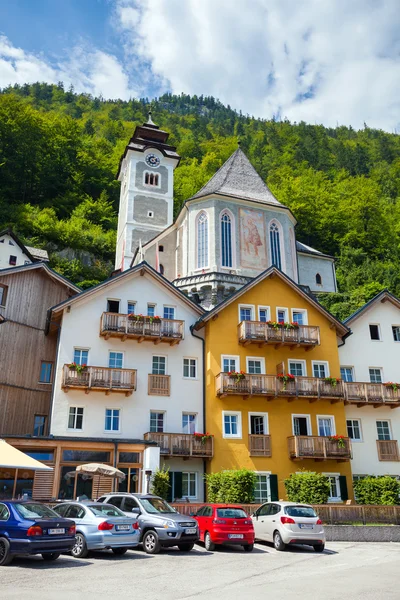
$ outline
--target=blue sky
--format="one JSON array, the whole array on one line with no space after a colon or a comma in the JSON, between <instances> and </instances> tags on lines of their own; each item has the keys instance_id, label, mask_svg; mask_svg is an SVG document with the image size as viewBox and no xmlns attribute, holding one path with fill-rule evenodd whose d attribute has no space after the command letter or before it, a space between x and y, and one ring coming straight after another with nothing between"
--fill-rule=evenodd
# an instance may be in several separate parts
<instances>
[{"instance_id":1,"label":"blue sky","mask_svg":"<svg viewBox=\"0 0 400 600\"><path fill-rule=\"evenodd\" d=\"M0 87L37 81L55 82L62 80L77 90L110 98L149 97L166 92L212 95L244 113L266 118L276 115L294 120L333 126L343 124L361 128L365 122L370 126L396 131L400 129L400 23L399 0L240 0L0 0Z\"/></svg>"}]
</instances>

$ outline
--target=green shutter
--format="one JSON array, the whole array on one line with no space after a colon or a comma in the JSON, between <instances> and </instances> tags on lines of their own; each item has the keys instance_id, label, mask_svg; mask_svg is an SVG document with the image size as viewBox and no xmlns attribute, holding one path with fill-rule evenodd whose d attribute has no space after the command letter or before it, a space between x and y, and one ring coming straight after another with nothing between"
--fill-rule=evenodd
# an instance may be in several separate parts
<instances>
[{"instance_id":1,"label":"green shutter","mask_svg":"<svg viewBox=\"0 0 400 600\"><path fill-rule=\"evenodd\" d=\"M177 498L182 498L182 472L174 472L174 499Z\"/></svg>"},{"instance_id":2,"label":"green shutter","mask_svg":"<svg viewBox=\"0 0 400 600\"><path fill-rule=\"evenodd\" d=\"M341 496L342 501L347 501L348 499L348 492L347 481L346 476L342 475L340 476L339 477L339 481Z\"/></svg>"},{"instance_id":3,"label":"green shutter","mask_svg":"<svg viewBox=\"0 0 400 600\"><path fill-rule=\"evenodd\" d=\"M270 483L271 501L277 501L279 500L278 489L278 476L276 475L270 475L269 478Z\"/></svg>"},{"instance_id":4,"label":"green shutter","mask_svg":"<svg viewBox=\"0 0 400 600\"><path fill-rule=\"evenodd\" d=\"M173 473L170 473L172 472L168 470L169 481L169 485L166 499L168 502L172 502L172 494L173 476L172 478Z\"/></svg>"}]
</instances>

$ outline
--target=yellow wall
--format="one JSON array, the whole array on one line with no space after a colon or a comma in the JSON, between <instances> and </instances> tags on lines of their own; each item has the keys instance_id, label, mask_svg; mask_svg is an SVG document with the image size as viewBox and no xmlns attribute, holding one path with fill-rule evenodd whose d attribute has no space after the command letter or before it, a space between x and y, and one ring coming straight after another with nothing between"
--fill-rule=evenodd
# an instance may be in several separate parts
<instances>
[{"instance_id":1,"label":"yellow wall","mask_svg":"<svg viewBox=\"0 0 400 600\"><path fill-rule=\"evenodd\" d=\"M265 397L254 396L244 400L242 396L227 396L219 399L215 392L215 376L222 371L221 355L240 355L240 370L246 371L246 357L265 357L266 374L276 375L276 365L284 361L288 373L288 359L302 359L306 361L307 376L313 377L311 360L329 361L330 377L340 377L340 369L336 333L331 321L324 316L297 291L276 275L260 282L220 312L217 318L206 323L206 365L207 377L206 400L207 431L215 435L214 457L209 464L209 473L224 469L246 467L260 472L265 471L278 475L279 497L285 498L284 480L290 473L304 469L327 473L346 475L349 497L352 497L351 462L338 462L332 459L319 462L309 459L293 461L288 456L287 437L293 435L291 414L311 415L312 435L318 435L316 416L321 415L334 416L337 434L347 436L346 422L343 401L332 404L329 400L320 400L311 403L305 399L296 399L290 402L282 396L268 401ZM270 306L271 320L276 320L276 307L289 307L289 321L292 308L306 309L308 313L308 325L319 325L321 345L307 351L304 347L291 350L289 346L276 347L266 345L260 348L257 344L250 344L243 348L238 342L239 304L255 305L255 318L258 319L257 305ZM272 457L250 457L248 448L249 412L268 413L269 429L272 447ZM222 434L222 413L224 411L242 411L242 439L223 439Z\"/></svg>"}]
</instances>

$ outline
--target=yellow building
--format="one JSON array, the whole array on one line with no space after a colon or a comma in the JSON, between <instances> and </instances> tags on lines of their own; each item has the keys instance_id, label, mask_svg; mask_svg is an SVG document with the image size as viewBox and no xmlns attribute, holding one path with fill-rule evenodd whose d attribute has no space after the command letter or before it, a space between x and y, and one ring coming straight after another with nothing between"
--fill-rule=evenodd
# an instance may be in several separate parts
<instances>
[{"instance_id":1,"label":"yellow building","mask_svg":"<svg viewBox=\"0 0 400 600\"><path fill-rule=\"evenodd\" d=\"M335 435L347 436L343 384L335 379L340 377L338 344L350 331L283 273L272 267L253 280L205 315L197 323L195 329L205 328L206 376L206 399L207 431L215 436L214 455L208 466L209 472L246 467L256 471L258 478L255 501L285 498L284 480L291 473L305 469L324 473L330 477L331 485L330 501L344 501L353 494L350 462L351 444L347 437L339 442L330 439Z\"/></svg>"}]
</instances>

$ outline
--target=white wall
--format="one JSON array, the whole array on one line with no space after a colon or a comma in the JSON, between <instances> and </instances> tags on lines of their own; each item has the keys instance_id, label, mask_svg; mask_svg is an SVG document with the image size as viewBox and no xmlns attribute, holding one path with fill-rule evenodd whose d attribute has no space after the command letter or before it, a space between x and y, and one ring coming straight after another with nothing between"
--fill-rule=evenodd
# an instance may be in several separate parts
<instances>
[{"instance_id":1,"label":"white wall","mask_svg":"<svg viewBox=\"0 0 400 600\"><path fill-rule=\"evenodd\" d=\"M25 264L25 262L31 264L32 261L27 256L9 235L6 234L0 237L0 269L10 268L14 266L20 266ZM17 260L16 265L10 265L10 255L16 256Z\"/></svg>"}]
</instances>

